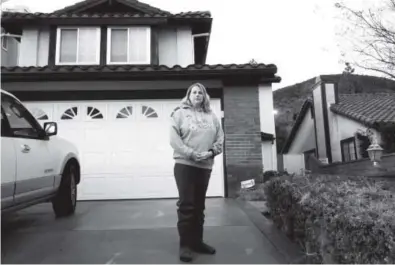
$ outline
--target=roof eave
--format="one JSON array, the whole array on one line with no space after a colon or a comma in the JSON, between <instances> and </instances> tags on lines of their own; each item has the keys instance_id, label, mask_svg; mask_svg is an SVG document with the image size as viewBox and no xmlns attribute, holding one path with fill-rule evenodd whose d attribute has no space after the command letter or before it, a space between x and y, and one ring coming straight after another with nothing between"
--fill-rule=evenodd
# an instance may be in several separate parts
<instances>
[{"instance_id":1,"label":"roof eave","mask_svg":"<svg viewBox=\"0 0 395 265\"><path fill-rule=\"evenodd\" d=\"M61 79L66 80L70 79L77 80L95 80L99 79L114 80L123 79L121 80L146 79L151 79L149 80L165 78L175 79L192 78L215 78L238 79L249 78L257 81L270 83L278 81L279 77L275 76L275 69L271 66L267 66L267 68L250 68L246 69L240 68L231 68L209 69L206 67L202 66L203 69L196 69L176 67L164 70L157 70L153 69L149 70L130 70L126 69L112 70L110 68L98 70L90 69L78 69L75 71L69 71L67 68L60 71L44 68L37 69L26 67L28 68L20 68L16 71L8 70L2 67L2 82L30 81L47 80L57 80ZM193 66L197 67L201 66Z\"/></svg>"},{"instance_id":2,"label":"roof eave","mask_svg":"<svg viewBox=\"0 0 395 265\"><path fill-rule=\"evenodd\" d=\"M33 26L66 25L168 25L166 24L172 25L191 26L193 31L211 32L211 27L212 19L204 17L197 16L193 18L182 18L184 17L176 18L158 15L146 16L135 16L119 15L117 14L112 16L105 16L92 15L88 17L84 16L64 16L56 17L58 16L48 17L2 17L2 27L11 29L14 31L21 31L26 25Z\"/></svg>"}]
</instances>

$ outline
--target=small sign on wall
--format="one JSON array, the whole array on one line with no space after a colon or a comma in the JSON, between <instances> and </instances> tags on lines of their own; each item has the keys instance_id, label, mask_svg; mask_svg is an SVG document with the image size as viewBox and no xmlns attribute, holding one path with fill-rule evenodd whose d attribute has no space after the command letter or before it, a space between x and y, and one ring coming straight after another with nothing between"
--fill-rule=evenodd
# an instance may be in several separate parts
<instances>
[{"instance_id":1,"label":"small sign on wall","mask_svg":"<svg viewBox=\"0 0 395 265\"><path fill-rule=\"evenodd\" d=\"M319 161L325 164L329 164L328 158L320 158Z\"/></svg>"},{"instance_id":2,"label":"small sign on wall","mask_svg":"<svg viewBox=\"0 0 395 265\"><path fill-rule=\"evenodd\" d=\"M253 179L249 180L243 181L241 183L241 189L249 189L255 186L255 180Z\"/></svg>"}]
</instances>

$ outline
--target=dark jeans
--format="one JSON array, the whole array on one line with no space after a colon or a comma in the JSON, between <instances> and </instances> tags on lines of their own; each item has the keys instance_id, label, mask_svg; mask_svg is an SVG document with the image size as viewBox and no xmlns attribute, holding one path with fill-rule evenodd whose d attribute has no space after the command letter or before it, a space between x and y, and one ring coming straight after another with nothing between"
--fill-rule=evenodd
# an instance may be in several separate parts
<instances>
[{"instance_id":1,"label":"dark jeans","mask_svg":"<svg viewBox=\"0 0 395 265\"><path fill-rule=\"evenodd\" d=\"M177 211L178 215L178 221L177 225L180 238L180 246L191 246L203 241L203 229L205 214L204 216L206 192L211 174L211 170L199 168L191 166L176 163L174 169L174 173L179 194L179 199L177 203L178 209Z\"/></svg>"}]
</instances>

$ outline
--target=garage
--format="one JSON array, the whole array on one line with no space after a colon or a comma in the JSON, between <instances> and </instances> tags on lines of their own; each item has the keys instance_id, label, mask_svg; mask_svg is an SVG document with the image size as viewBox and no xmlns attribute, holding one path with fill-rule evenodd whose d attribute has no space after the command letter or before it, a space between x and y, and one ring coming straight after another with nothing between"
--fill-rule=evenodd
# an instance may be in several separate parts
<instances>
[{"instance_id":1,"label":"garage","mask_svg":"<svg viewBox=\"0 0 395 265\"><path fill-rule=\"evenodd\" d=\"M174 161L172 157L173 152L169 142L169 117L174 108L179 105L179 100L131 100L123 101L117 100L115 101L82 101L62 102L58 101L44 102L29 102L25 105L42 124L47 121L54 121L58 123L58 135L74 143L79 149L80 154L82 179L79 189L78 200L142 199L155 198L177 198L178 194L173 174ZM223 159L222 154L215 158L215 163L207 194L210 197L224 197L224 184ZM212 107L217 116L221 118L221 109L220 100L212 99Z\"/></svg>"}]
</instances>

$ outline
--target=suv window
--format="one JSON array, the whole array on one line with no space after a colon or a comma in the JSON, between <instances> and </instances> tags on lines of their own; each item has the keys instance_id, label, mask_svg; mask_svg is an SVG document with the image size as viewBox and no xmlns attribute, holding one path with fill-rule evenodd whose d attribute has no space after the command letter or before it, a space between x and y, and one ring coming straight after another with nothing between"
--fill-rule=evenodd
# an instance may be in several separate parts
<instances>
[{"instance_id":1,"label":"suv window","mask_svg":"<svg viewBox=\"0 0 395 265\"><path fill-rule=\"evenodd\" d=\"M2 108L6 117L8 121L11 132L14 137L32 138L35 139L39 138L41 129L38 123L34 122L34 118L32 116L22 104L13 98L5 94L2 94L1 101Z\"/></svg>"}]
</instances>

